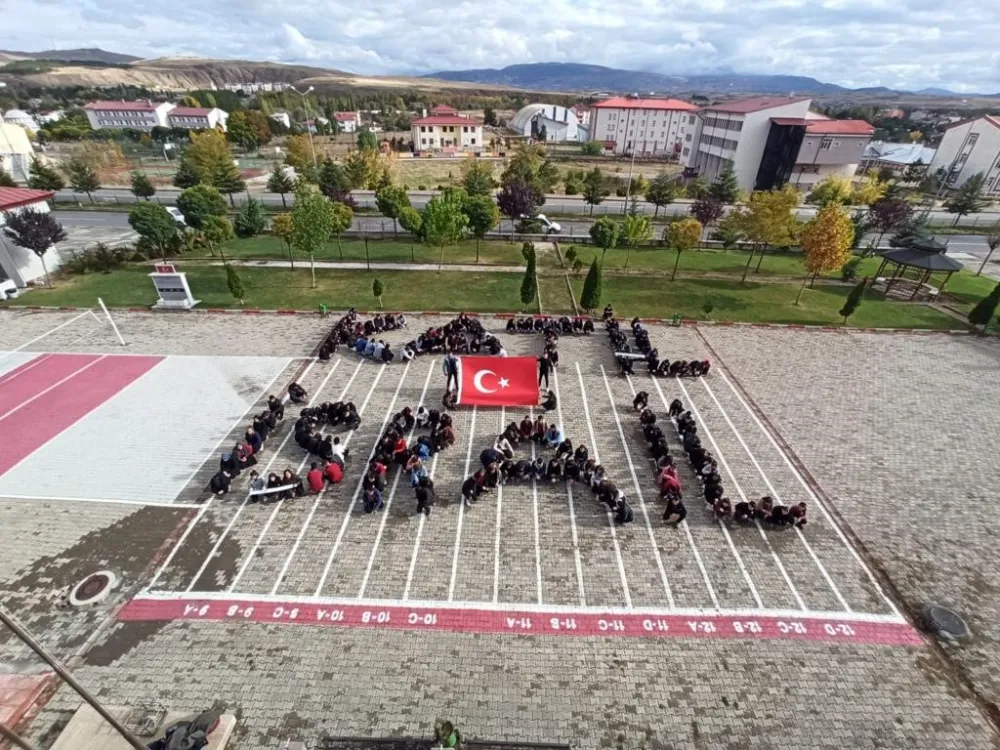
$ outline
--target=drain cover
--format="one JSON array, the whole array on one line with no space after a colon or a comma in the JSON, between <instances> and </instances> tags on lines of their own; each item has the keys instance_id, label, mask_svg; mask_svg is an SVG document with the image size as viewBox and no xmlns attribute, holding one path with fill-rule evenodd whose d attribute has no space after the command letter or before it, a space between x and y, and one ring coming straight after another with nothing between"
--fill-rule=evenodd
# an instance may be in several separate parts
<instances>
[{"instance_id":1,"label":"drain cover","mask_svg":"<svg viewBox=\"0 0 1000 750\"><path fill-rule=\"evenodd\" d=\"M69 596L69 603L75 606L83 606L97 603L105 599L118 583L118 578L114 573L105 570L94 573L80 581L72 590Z\"/></svg>"},{"instance_id":2,"label":"drain cover","mask_svg":"<svg viewBox=\"0 0 1000 750\"><path fill-rule=\"evenodd\" d=\"M949 640L955 640L968 637L970 632L966 623L958 614L946 608L936 604L925 604L922 610L923 619L925 626L936 634Z\"/></svg>"}]
</instances>

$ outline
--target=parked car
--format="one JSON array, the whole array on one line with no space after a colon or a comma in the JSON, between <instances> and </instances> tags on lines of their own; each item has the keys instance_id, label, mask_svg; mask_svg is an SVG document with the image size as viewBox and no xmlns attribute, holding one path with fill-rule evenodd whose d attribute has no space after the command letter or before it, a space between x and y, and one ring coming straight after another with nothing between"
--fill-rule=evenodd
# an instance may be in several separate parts
<instances>
[{"instance_id":1,"label":"parked car","mask_svg":"<svg viewBox=\"0 0 1000 750\"><path fill-rule=\"evenodd\" d=\"M533 225L537 225L540 231L547 234L557 233L561 233L561 224L550 220L543 214L537 214L533 216L523 215L519 217L525 224Z\"/></svg>"},{"instance_id":2,"label":"parked car","mask_svg":"<svg viewBox=\"0 0 1000 750\"><path fill-rule=\"evenodd\" d=\"M175 221L178 226L183 228L187 226L186 221L181 211L177 207L171 206L166 208L167 211Z\"/></svg>"}]
</instances>

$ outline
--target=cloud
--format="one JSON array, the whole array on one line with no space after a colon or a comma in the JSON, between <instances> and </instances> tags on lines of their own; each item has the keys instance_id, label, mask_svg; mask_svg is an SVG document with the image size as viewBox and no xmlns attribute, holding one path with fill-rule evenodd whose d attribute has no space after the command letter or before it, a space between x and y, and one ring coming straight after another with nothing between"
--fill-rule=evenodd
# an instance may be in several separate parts
<instances>
[{"instance_id":1,"label":"cloud","mask_svg":"<svg viewBox=\"0 0 1000 750\"><path fill-rule=\"evenodd\" d=\"M180 54L309 63L369 74L416 74L448 69L503 66L516 63L551 61L583 62L677 74L723 70L804 75L848 86L884 85L902 88L945 86L960 91L1000 91L998 55L986 41L1000 37L1000 4L969 0L950 0L945 14L935 0L752 0L551 0L533 5L527 14L524 5L473 0L368 0L363 3L344 3L339 0L287 0L280 5L282 23L275 25L275 6L268 0L143 0L5 0L5 46L29 50L93 46L150 57Z\"/></svg>"}]
</instances>

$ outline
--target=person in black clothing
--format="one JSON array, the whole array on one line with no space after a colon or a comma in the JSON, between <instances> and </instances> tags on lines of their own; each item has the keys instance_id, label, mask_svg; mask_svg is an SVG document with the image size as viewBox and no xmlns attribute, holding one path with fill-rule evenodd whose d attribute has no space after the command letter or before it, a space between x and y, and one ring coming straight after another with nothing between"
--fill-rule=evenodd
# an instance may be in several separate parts
<instances>
[{"instance_id":1,"label":"person in black clothing","mask_svg":"<svg viewBox=\"0 0 1000 750\"><path fill-rule=\"evenodd\" d=\"M569 458L573 453L573 446L572 442L569 438L565 438L559 445L556 450L556 459Z\"/></svg>"},{"instance_id":2,"label":"person in black clothing","mask_svg":"<svg viewBox=\"0 0 1000 750\"><path fill-rule=\"evenodd\" d=\"M547 390L549 387L549 375L552 369L552 363L547 353L538 358L538 366L539 374L538 383L539 387L542 385L543 379Z\"/></svg>"},{"instance_id":3,"label":"person in black clothing","mask_svg":"<svg viewBox=\"0 0 1000 750\"><path fill-rule=\"evenodd\" d=\"M586 446L581 444L574 453L573 457L576 462L581 465L586 464L589 458L589 454L588 450Z\"/></svg>"},{"instance_id":4,"label":"person in black clothing","mask_svg":"<svg viewBox=\"0 0 1000 750\"><path fill-rule=\"evenodd\" d=\"M447 390L442 399L442 403L445 409L453 409L458 405L457 396L457 392L454 390Z\"/></svg>"},{"instance_id":5,"label":"person in black clothing","mask_svg":"<svg viewBox=\"0 0 1000 750\"><path fill-rule=\"evenodd\" d=\"M603 315L603 320L606 322L612 320L614 317L614 311L613 306L609 304L604 308Z\"/></svg>"},{"instance_id":6,"label":"person in black clothing","mask_svg":"<svg viewBox=\"0 0 1000 750\"><path fill-rule=\"evenodd\" d=\"M625 501L624 497L619 497L615 506L615 522L619 525L630 523L634 520L634 512L630 505Z\"/></svg>"},{"instance_id":7,"label":"person in black clothing","mask_svg":"<svg viewBox=\"0 0 1000 750\"><path fill-rule=\"evenodd\" d=\"M484 477L483 471L479 470L473 475L467 478L462 484L461 491L463 501L466 507L471 507L473 503L477 501L482 489L482 485Z\"/></svg>"},{"instance_id":8,"label":"person in black clothing","mask_svg":"<svg viewBox=\"0 0 1000 750\"><path fill-rule=\"evenodd\" d=\"M559 458L553 457L548 463L545 472L551 483L554 483L563 479L563 466L562 462Z\"/></svg>"},{"instance_id":9,"label":"person in black clothing","mask_svg":"<svg viewBox=\"0 0 1000 750\"><path fill-rule=\"evenodd\" d=\"M647 408L648 402L648 393L644 391L639 391L636 395L633 401L633 406L636 411L642 412Z\"/></svg>"},{"instance_id":10,"label":"person in black clothing","mask_svg":"<svg viewBox=\"0 0 1000 750\"><path fill-rule=\"evenodd\" d=\"M303 388L296 382L292 382L288 388L288 392L290 400L295 403L302 403L306 400L307 394L304 388Z\"/></svg>"},{"instance_id":11,"label":"person in black clothing","mask_svg":"<svg viewBox=\"0 0 1000 750\"><path fill-rule=\"evenodd\" d=\"M231 481L230 480L231 474L227 471L222 469L213 476L209 484L209 488L212 493L217 496L221 496L227 494L230 488Z\"/></svg>"},{"instance_id":12,"label":"person in black clothing","mask_svg":"<svg viewBox=\"0 0 1000 750\"><path fill-rule=\"evenodd\" d=\"M677 417L684 412L684 408L681 401L676 398L670 403L668 413L668 417L673 418Z\"/></svg>"},{"instance_id":13,"label":"person in black clothing","mask_svg":"<svg viewBox=\"0 0 1000 750\"><path fill-rule=\"evenodd\" d=\"M565 480L580 481L582 474L581 465L571 458L565 461L563 468L563 477Z\"/></svg>"},{"instance_id":14,"label":"person in black clothing","mask_svg":"<svg viewBox=\"0 0 1000 750\"><path fill-rule=\"evenodd\" d=\"M752 501L740 501L735 505L733 515L735 521L743 523L750 523L756 518L756 504Z\"/></svg>"},{"instance_id":15,"label":"person in black clothing","mask_svg":"<svg viewBox=\"0 0 1000 750\"><path fill-rule=\"evenodd\" d=\"M417 502L417 514L422 513L429 517L430 512L430 508L434 498L433 483L426 477L421 479L418 485L415 489L415 494Z\"/></svg>"},{"instance_id":16,"label":"person in black clothing","mask_svg":"<svg viewBox=\"0 0 1000 750\"><path fill-rule=\"evenodd\" d=\"M667 505L663 518L669 524L676 526L686 518L687 512L681 497L676 496L669 499Z\"/></svg>"},{"instance_id":17,"label":"person in black clothing","mask_svg":"<svg viewBox=\"0 0 1000 750\"><path fill-rule=\"evenodd\" d=\"M557 405L557 401L555 393L549 389L541 403L543 410L548 411L556 410Z\"/></svg>"},{"instance_id":18,"label":"person in black clothing","mask_svg":"<svg viewBox=\"0 0 1000 750\"><path fill-rule=\"evenodd\" d=\"M276 417L279 421L283 419L284 415L284 405L282 401L272 394L268 400L268 408Z\"/></svg>"},{"instance_id":19,"label":"person in black clothing","mask_svg":"<svg viewBox=\"0 0 1000 750\"><path fill-rule=\"evenodd\" d=\"M493 448L487 448L481 452L480 457L481 463L484 468L493 464L497 465L504 460L504 456L500 451Z\"/></svg>"}]
</instances>

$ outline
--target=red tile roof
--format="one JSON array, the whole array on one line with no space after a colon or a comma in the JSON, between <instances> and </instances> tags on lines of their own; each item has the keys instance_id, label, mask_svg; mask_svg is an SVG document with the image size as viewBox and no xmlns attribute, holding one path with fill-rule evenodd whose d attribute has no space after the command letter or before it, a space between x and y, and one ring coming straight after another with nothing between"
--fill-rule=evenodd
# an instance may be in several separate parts
<instances>
[{"instance_id":1,"label":"red tile roof","mask_svg":"<svg viewBox=\"0 0 1000 750\"><path fill-rule=\"evenodd\" d=\"M482 126L484 121L455 115L438 115L415 119L411 121L411 125L459 125Z\"/></svg>"},{"instance_id":2,"label":"red tile roof","mask_svg":"<svg viewBox=\"0 0 1000 750\"><path fill-rule=\"evenodd\" d=\"M829 135L838 135L871 136L874 132L874 126L863 120L829 120L811 120L806 123L806 134Z\"/></svg>"},{"instance_id":3,"label":"red tile roof","mask_svg":"<svg viewBox=\"0 0 1000 750\"><path fill-rule=\"evenodd\" d=\"M740 114L745 114L809 100L811 97L758 97L743 100L729 101L703 107L701 111L713 111Z\"/></svg>"},{"instance_id":4,"label":"red tile roof","mask_svg":"<svg viewBox=\"0 0 1000 750\"><path fill-rule=\"evenodd\" d=\"M454 115L458 113L458 110L448 105L435 105L430 109L431 115Z\"/></svg>"},{"instance_id":5,"label":"red tile roof","mask_svg":"<svg viewBox=\"0 0 1000 750\"><path fill-rule=\"evenodd\" d=\"M590 105L594 108L625 109L668 110L696 111L698 107L685 101L674 99L648 99L621 97L615 97Z\"/></svg>"},{"instance_id":6,"label":"red tile roof","mask_svg":"<svg viewBox=\"0 0 1000 750\"><path fill-rule=\"evenodd\" d=\"M5 211L43 201L50 199L54 194L54 191L38 190L22 188L10 188L0 187L0 211Z\"/></svg>"},{"instance_id":7,"label":"red tile roof","mask_svg":"<svg viewBox=\"0 0 1000 750\"><path fill-rule=\"evenodd\" d=\"M159 104L146 101L98 101L85 104L83 109L94 110L117 111L153 111Z\"/></svg>"},{"instance_id":8,"label":"red tile roof","mask_svg":"<svg viewBox=\"0 0 1000 750\"><path fill-rule=\"evenodd\" d=\"M210 108L184 107L176 107L168 113L168 116L206 117L213 110Z\"/></svg>"},{"instance_id":9,"label":"red tile roof","mask_svg":"<svg viewBox=\"0 0 1000 750\"><path fill-rule=\"evenodd\" d=\"M339 122L357 122L357 113L353 112L335 112L335 119Z\"/></svg>"}]
</instances>

